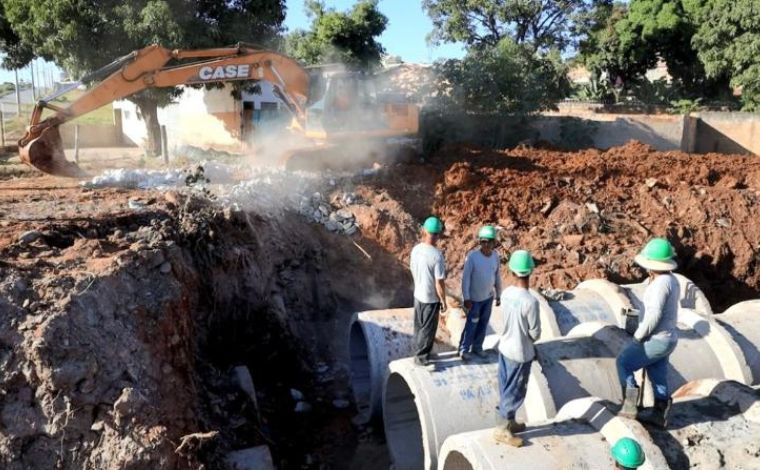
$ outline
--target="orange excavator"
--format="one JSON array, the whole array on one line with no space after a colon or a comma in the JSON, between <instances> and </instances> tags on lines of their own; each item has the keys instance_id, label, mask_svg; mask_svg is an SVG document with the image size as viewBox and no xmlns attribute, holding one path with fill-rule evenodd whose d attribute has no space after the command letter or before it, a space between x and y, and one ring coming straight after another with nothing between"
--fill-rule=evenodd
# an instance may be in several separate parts
<instances>
[{"instance_id":1,"label":"orange excavator","mask_svg":"<svg viewBox=\"0 0 760 470\"><path fill-rule=\"evenodd\" d=\"M389 139L415 136L418 129L418 110L416 106L399 100L383 100L372 90L370 77L357 72L346 72L319 68L307 70L291 58L275 52L243 44L232 47L197 50L170 50L155 44L133 52L82 79L86 83L93 84L89 90L64 109L49 102L75 88L75 84L36 104L26 133L18 142L22 161L48 174L70 177L88 176L78 165L66 159L59 129L60 125L103 106L152 87L169 87L241 80L265 80L271 82L276 94L293 116L290 128L295 134L294 138L305 139L309 145L283 156L286 166L296 153L302 162L312 156L323 156L332 150L366 148L369 141L379 142ZM54 110L54 115L41 119L44 109Z\"/></svg>"}]
</instances>

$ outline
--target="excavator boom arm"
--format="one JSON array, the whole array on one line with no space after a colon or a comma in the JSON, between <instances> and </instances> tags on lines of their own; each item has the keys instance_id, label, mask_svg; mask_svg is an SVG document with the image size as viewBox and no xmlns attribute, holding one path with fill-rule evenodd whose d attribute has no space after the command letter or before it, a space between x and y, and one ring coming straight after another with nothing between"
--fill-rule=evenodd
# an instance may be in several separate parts
<instances>
[{"instance_id":1,"label":"excavator boom arm","mask_svg":"<svg viewBox=\"0 0 760 470\"><path fill-rule=\"evenodd\" d=\"M65 160L57 126L117 100L123 99L147 88L244 80L266 80L272 83L298 121L302 122L305 117L304 107L308 97L309 83L308 73L294 60L276 52L242 46L192 51L170 50L157 45L152 45L132 53L107 67L121 66L66 108L62 109L41 101L35 106L27 132L18 143L22 160L46 173L64 176L81 176L83 172L75 165ZM41 121L42 112L46 108L56 110L56 114ZM192 62L167 66L171 60Z\"/></svg>"}]
</instances>

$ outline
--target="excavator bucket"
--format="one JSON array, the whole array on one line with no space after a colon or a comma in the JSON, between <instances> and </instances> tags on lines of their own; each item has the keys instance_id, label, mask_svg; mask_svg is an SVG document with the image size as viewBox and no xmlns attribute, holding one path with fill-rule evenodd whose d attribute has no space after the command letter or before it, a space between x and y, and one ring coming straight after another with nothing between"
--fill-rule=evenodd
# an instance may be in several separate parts
<instances>
[{"instance_id":1,"label":"excavator bucket","mask_svg":"<svg viewBox=\"0 0 760 470\"><path fill-rule=\"evenodd\" d=\"M66 160L61 135L58 126L52 126L44 129L37 138L30 141L27 145L19 147L20 156L22 161L43 172L49 174L56 176L78 178L86 177L87 173L82 170L76 163Z\"/></svg>"}]
</instances>

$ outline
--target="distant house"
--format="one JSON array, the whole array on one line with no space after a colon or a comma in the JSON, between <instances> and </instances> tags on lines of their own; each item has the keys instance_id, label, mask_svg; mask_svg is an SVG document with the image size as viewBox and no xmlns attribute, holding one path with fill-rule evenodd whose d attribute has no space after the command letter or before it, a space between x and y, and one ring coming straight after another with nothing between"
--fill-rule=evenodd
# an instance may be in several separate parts
<instances>
[{"instance_id":1,"label":"distant house","mask_svg":"<svg viewBox=\"0 0 760 470\"><path fill-rule=\"evenodd\" d=\"M171 149L185 145L203 148L213 148L218 150L237 151L244 150L246 146L252 143L256 130L270 126L283 127L289 123L290 113L283 103L274 95L272 83L263 81L259 83L260 93L243 92L239 100L232 96L232 85L212 89L183 87L183 93L175 102L158 110L158 119L160 124L166 127L168 139ZM114 102L114 108L121 111L123 133L132 141L143 144L148 136L144 121L138 107L128 100Z\"/></svg>"},{"instance_id":2,"label":"distant house","mask_svg":"<svg viewBox=\"0 0 760 470\"><path fill-rule=\"evenodd\" d=\"M591 83L592 74L584 65L578 65L571 68L568 72L568 78L571 83L578 85L585 85ZM664 61L660 60L655 67L646 72L645 76L651 83L664 78L668 83L672 79L667 70L667 65Z\"/></svg>"}]
</instances>

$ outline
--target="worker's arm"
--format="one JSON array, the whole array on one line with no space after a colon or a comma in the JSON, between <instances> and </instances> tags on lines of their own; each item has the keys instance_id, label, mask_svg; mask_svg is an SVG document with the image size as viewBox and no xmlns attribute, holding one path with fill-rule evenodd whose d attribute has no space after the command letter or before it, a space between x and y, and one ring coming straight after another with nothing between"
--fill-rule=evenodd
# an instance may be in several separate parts
<instances>
[{"instance_id":1,"label":"worker's arm","mask_svg":"<svg viewBox=\"0 0 760 470\"><path fill-rule=\"evenodd\" d=\"M446 278L445 263L443 257L444 256L440 256L435 265L434 270L434 274L436 282L436 291L441 302L441 313L443 313L447 310L447 306L445 286L445 276Z\"/></svg>"},{"instance_id":2,"label":"worker's arm","mask_svg":"<svg viewBox=\"0 0 760 470\"><path fill-rule=\"evenodd\" d=\"M495 303L497 307L501 305L500 295L501 296L502 287L500 273L500 258L497 252L496 254L497 258L495 278L495 286L494 284L495 292Z\"/></svg>"},{"instance_id":3,"label":"worker's arm","mask_svg":"<svg viewBox=\"0 0 760 470\"><path fill-rule=\"evenodd\" d=\"M662 318L666 300L668 296L667 283L663 282L657 282L656 278L647 288L644 297L644 307L643 318L641 318L639 325L634 334L634 340L641 342L647 339L654 331Z\"/></svg>"},{"instance_id":4,"label":"worker's arm","mask_svg":"<svg viewBox=\"0 0 760 470\"><path fill-rule=\"evenodd\" d=\"M527 316L528 324L528 333L531 339L535 342L540 338L541 334L541 330L539 310L538 304L538 302L531 303Z\"/></svg>"},{"instance_id":5,"label":"worker's arm","mask_svg":"<svg viewBox=\"0 0 760 470\"><path fill-rule=\"evenodd\" d=\"M472 303L470 299L470 291L471 279L473 268L473 260L471 255L468 255L465 262L464 266L464 270L462 280L462 296L465 308L469 310L472 306Z\"/></svg>"}]
</instances>

